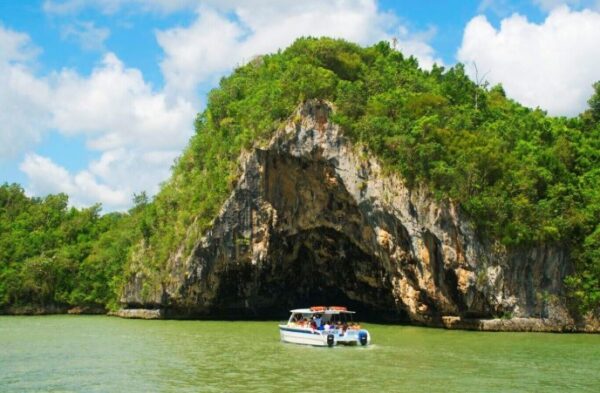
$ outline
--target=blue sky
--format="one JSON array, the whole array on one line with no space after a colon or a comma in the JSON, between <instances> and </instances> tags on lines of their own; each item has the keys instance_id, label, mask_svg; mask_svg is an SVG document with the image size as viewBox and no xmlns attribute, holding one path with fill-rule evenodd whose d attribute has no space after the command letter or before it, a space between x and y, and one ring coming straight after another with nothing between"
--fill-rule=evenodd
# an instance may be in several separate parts
<instances>
[{"instance_id":1,"label":"blue sky","mask_svg":"<svg viewBox=\"0 0 600 393\"><path fill-rule=\"evenodd\" d=\"M65 191L77 207L101 201L106 211L127 209L133 193L145 190L153 194L169 174L169 167L190 138L194 115L203 108L206 92L234 67L257 54L277 50L302 35L327 35L345 38L366 45L396 37L401 51L415 56L426 69L436 62L450 67L460 60L471 73L475 62L491 84L502 83L510 96L532 107L540 107L553 115L574 116L583 110L591 93L591 84L600 77L600 0L539 0L419 1L399 0L273 1L261 0L70 0L16 1L0 0L0 182L20 182L31 196Z\"/></svg>"}]
</instances>

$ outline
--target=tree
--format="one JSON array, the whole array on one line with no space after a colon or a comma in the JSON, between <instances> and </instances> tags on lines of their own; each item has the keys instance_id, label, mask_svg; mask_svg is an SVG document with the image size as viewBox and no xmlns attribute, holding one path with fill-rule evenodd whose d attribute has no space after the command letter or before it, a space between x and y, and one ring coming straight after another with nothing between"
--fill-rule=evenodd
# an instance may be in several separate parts
<instances>
[{"instance_id":1,"label":"tree","mask_svg":"<svg viewBox=\"0 0 600 393\"><path fill-rule=\"evenodd\" d=\"M600 122L600 81L598 81L593 84L594 92L593 96L588 100L588 104L589 104L592 117L596 122Z\"/></svg>"},{"instance_id":2,"label":"tree","mask_svg":"<svg viewBox=\"0 0 600 393\"><path fill-rule=\"evenodd\" d=\"M149 202L149 198L147 195L146 191L142 191L141 193L134 193L133 198L134 205L134 209L137 208L142 208L146 206Z\"/></svg>"},{"instance_id":3,"label":"tree","mask_svg":"<svg viewBox=\"0 0 600 393\"><path fill-rule=\"evenodd\" d=\"M476 87L475 91L474 100L475 109L477 110L479 106L479 102L480 92L481 89L486 89L489 84L487 80L485 78L489 73L490 71L485 72L482 76L479 75L479 71L476 62L473 62L473 66L475 70L475 77Z\"/></svg>"}]
</instances>

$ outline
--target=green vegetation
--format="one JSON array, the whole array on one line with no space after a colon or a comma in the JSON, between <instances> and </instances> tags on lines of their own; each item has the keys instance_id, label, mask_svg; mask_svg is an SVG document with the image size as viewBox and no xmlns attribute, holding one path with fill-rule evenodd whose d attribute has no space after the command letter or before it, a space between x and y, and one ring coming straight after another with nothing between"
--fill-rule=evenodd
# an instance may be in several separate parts
<instances>
[{"instance_id":1,"label":"green vegetation","mask_svg":"<svg viewBox=\"0 0 600 393\"><path fill-rule=\"evenodd\" d=\"M20 185L0 185L0 310L11 308L15 311L28 312L51 307L62 309L73 306L78 306L90 309L102 309L116 306L115 301L123 275L123 262L127 259L130 246L139 236L136 231L138 212L145 207L135 206L131 215L112 213L101 216L99 204L85 209L68 208L68 197L64 194L50 195L42 199L27 197Z\"/></svg>"},{"instance_id":2,"label":"green vegetation","mask_svg":"<svg viewBox=\"0 0 600 393\"><path fill-rule=\"evenodd\" d=\"M448 70L436 66L430 71L420 70L414 57L407 58L384 43L365 48L341 40L305 38L297 41L285 51L257 58L221 81L219 88L210 92L206 110L195 121L196 132L188 147L174 165L172 176L152 202L142 201L126 219L120 216L98 217L98 211L63 209L58 223L67 227L74 216L93 216L87 248L71 238L0 257L1 277L0 298L8 305L18 300L31 301L32 297L14 297L15 287L25 287L27 271L53 256L58 257L68 291L55 291L53 301L64 303L86 301L82 294L89 294L97 277L113 277L98 288L98 296L89 299L100 303L114 300L121 272L133 272L142 265L157 286L163 282L167 258L176 248L207 228L232 188L238 175L237 159L242 151L267 140L301 101L311 98L328 99L337 107L335 120L355 143L366 146L381 159L388 171L400 173L410 185L425 184L437 198L457 201L476 224L480 235L496 239L508 247L521 247L543 243L559 244L569 249L578 269L567 281L575 305L582 311L599 307L600 298L600 83L596 83L589 109L576 118L552 118L539 109L526 108L507 98L501 86L486 88L471 82L460 64ZM135 258L128 258L130 266L118 265L124 255L132 254L130 244L136 244ZM78 269L60 259L64 253L79 261ZM58 226L41 222L40 231L53 230ZM49 202L37 200L26 206L46 206ZM71 249L82 250L74 257L66 251ZM104 230L107 220L116 229ZM82 288L79 280L87 282Z\"/></svg>"}]
</instances>

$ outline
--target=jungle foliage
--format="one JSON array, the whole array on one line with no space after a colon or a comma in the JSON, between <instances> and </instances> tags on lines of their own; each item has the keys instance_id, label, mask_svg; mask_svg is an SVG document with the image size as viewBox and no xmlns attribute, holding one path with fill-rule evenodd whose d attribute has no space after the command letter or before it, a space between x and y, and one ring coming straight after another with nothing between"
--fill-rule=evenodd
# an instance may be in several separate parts
<instances>
[{"instance_id":1,"label":"jungle foliage","mask_svg":"<svg viewBox=\"0 0 600 393\"><path fill-rule=\"evenodd\" d=\"M59 310L77 306L87 309L98 310L115 307L123 276L123 266L134 240L139 238L139 215L144 206L136 205L129 214L119 213L100 214L101 206L97 205L82 209L68 207L68 198L65 194L49 195L44 198L28 198L20 186L15 184L5 184L0 187L0 311L23 312L43 312L47 310Z\"/></svg>"}]
</instances>

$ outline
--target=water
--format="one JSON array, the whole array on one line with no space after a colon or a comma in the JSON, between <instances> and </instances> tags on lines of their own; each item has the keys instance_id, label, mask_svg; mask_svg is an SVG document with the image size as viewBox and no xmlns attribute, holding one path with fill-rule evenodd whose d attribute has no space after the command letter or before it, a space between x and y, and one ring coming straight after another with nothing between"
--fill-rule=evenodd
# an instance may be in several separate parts
<instances>
[{"instance_id":1,"label":"water","mask_svg":"<svg viewBox=\"0 0 600 393\"><path fill-rule=\"evenodd\" d=\"M0 392L322 392L511 392L520 391L543 392L600 392L600 335L560 335L556 334L467 332L400 326L366 325L373 337L373 345L365 348L358 347L314 348L281 343L275 322L140 321L97 316L46 316L42 317L0 317Z\"/></svg>"}]
</instances>

